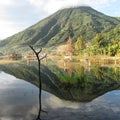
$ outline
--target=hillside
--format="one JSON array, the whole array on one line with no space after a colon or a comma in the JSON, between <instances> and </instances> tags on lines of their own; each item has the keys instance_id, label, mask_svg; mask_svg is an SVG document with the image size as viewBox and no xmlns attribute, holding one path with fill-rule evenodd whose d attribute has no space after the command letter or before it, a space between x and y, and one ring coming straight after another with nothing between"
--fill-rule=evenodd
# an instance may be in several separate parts
<instances>
[{"instance_id":1,"label":"hillside","mask_svg":"<svg viewBox=\"0 0 120 120\"><path fill-rule=\"evenodd\" d=\"M80 7L72 8L68 8L60 10L48 17L44 19L32 26L27 29L12 36L2 41L0 41L0 52L3 51L1 52L5 51L5 53L17 51L15 52L25 52L29 50L28 46L29 44L33 45L37 47L47 47L57 46L65 43L69 35L70 36L71 36L74 43L81 34L83 36L86 42L92 40L92 39L96 34L97 33L104 33L109 31L114 28L119 24L120 24L120 20L117 18L108 16L99 12L95 10L90 7L86 7L82 6Z\"/></svg>"}]
</instances>

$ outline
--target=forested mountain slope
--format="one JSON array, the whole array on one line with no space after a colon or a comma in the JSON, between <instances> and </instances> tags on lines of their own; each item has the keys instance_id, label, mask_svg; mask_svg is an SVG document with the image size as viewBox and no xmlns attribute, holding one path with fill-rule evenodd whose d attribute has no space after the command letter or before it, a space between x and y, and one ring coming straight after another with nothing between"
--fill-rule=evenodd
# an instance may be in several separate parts
<instances>
[{"instance_id":1,"label":"forested mountain slope","mask_svg":"<svg viewBox=\"0 0 120 120\"><path fill-rule=\"evenodd\" d=\"M29 50L28 45L33 45L37 47L46 47L48 48L53 46L57 46L65 43L69 35L70 36L71 36L74 43L79 36L83 36L86 42L91 41L96 34L99 33L104 33L109 31L114 28L119 24L120 24L120 20L117 18L108 16L95 10L90 7L85 6L81 6L81 7L72 8L68 8L60 10L48 17L44 19L32 26L23 31L16 34L12 36L7 38L4 40L0 41L0 52L3 51L7 53L9 52L10 53L15 51L18 52L25 52Z\"/></svg>"}]
</instances>

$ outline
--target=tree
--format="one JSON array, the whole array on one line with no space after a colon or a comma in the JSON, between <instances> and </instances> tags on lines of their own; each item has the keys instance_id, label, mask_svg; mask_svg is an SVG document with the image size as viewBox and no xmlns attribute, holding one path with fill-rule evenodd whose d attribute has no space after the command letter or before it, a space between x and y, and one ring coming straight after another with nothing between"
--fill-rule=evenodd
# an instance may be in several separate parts
<instances>
[{"instance_id":1,"label":"tree","mask_svg":"<svg viewBox=\"0 0 120 120\"><path fill-rule=\"evenodd\" d=\"M69 36L72 37L74 36L73 30L74 31L72 27L72 26L71 22L69 25L68 32Z\"/></svg>"},{"instance_id":2,"label":"tree","mask_svg":"<svg viewBox=\"0 0 120 120\"><path fill-rule=\"evenodd\" d=\"M72 41L71 37L69 36L68 40L67 41L66 51L67 55L70 55L71 56L74 51Z\"/></svg>"},{"instance_id":3,"label":"tree","mask_svg":"<svg viewBox=\"0 0 120 120\"><path fill-rule=\"evenodd\" d=\"M39 83L39 110L38 115L36 120L41 120L40 115L41 117L42 108L41 101L41 97L42 87L41 74L40 70L41 62L42 59L46 58L47 55L46 54L42 57L39 56L39 55L42 51L42 47L38 52L33 48L34 47L30 45L28 46L32 49L36 56L38 61L38 69ZM45 112L45 111L44 110L44 112Z\"/></svg>"},{"instance_id":4,"label":"tree","mask_svg":"<svg viewBox=\"0 0 120 120\"><path fill-rule=\"evenodd\" d=\"M75 46L75 51L81 51L84 47L84 40L82 36L80 36L79 38L78 36L76 43L75 41L75 45L74 48Z\"/></svg>"},{"instance_id":5,"label":"tree","mask_svg":"<svg viewBox=\"0 0 120 120\"><path fill-rule=\"evenodd\" d=\"M99 48L99 47L103 47L107 44L106 43L103 36L101 35L103 34L98 34L100 33L96 34L97 35L93 38L93 42L95 46Z\"/></svg>"},{"instance_id":6,"label":"tree","mask_svg":"<svg viewBox=\"0 0 120 120\"><path fill-rule=\"evenodd\" d=\"M119 50L119 44L115 44L111 45L111 43L108 47L108 55L113 56L117 55L117 54Z\"/></svg>"}]
</instances>

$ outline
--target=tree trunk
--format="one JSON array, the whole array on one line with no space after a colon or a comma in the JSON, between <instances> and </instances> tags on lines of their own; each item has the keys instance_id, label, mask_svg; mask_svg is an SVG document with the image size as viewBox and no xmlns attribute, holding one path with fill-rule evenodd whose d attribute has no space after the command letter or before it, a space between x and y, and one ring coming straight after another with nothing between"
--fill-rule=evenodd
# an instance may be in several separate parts
<instances>
[{"instance_id":1,"label":"tree trunk","mask_svg":"<svg viewBox=\"0 0 120 120\"><path fill-rule=\"evenodd\" d=\"M38 115L36 120L41 120L40 116L41 117L42 108L41 99L42 87L41 74L40 70L41 66L41 60L45 58L46 58L47 55L44 55L44 56L40 58L39 55L41 53L42 49L41 48L38 52L34 50L36 49L33 48L33 46L29 46L33 51L35 53L38 63L38 74L39 78L38 76L39 80L39 110Z\"/></svg>"}]
</instances>

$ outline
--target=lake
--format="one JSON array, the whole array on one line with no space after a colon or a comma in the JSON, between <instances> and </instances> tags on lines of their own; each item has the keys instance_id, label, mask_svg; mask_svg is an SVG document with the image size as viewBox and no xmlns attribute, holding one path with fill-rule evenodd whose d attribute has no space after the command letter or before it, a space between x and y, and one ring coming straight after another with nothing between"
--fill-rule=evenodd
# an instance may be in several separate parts
<instances>
[{"instance_id":1,"label":"lake","mask_svg":"<svg viewBox=\"0 0 120 120\"><path fill-rule=\"evenodd\" d=\"M52 62L50 63L45 63L41 66L42 82L42 109L48 112L46 113L42 113L41 118L44 120L102 120L120 120L120 67L100 66L96 65L88 66L84 65L80 65L79 63ZM18 63L0 64L0 120L35 120L37 116L38 112L38 96L39 92L38 87L38 75L37 62L34 61L30 62L22 61L24 62Z\"/></svg>"}]
</instances>

